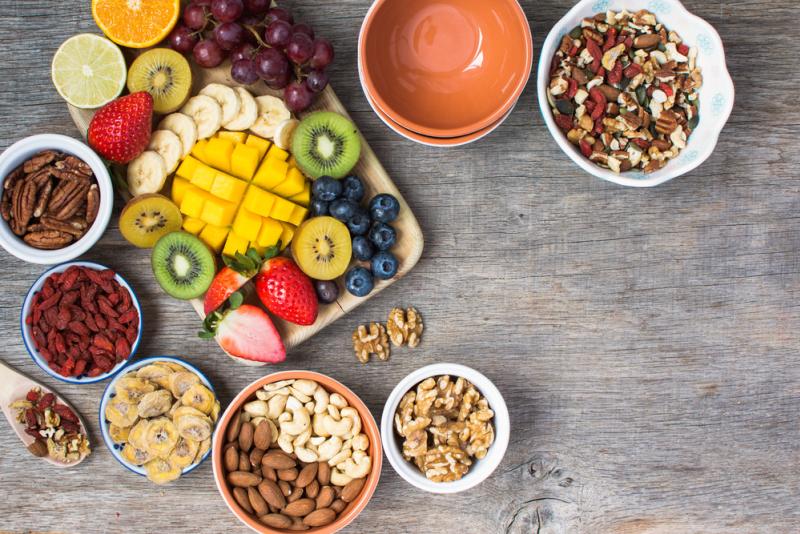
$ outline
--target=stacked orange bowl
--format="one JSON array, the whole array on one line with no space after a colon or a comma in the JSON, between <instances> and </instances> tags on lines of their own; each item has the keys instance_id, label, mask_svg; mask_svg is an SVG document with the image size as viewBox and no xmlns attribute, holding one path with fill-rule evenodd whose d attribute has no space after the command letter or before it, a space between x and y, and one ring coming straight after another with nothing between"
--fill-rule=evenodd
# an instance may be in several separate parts
<instances>
[{"instance_id":1,"label":"stacked orange bowl","mask_svg":"<svg viewBox=\"0 0 800 534\"><path fill-rule=\"evenodd\" d=\"M446 147L466 144L486 136L500 125L511 112L523 91L530 75L533 55L531 31L526 16L516 0L436 0L376 0L366 15L359 37L358 62L361 85L372 108L391 129L410 140L428 145Z\"/></svg>"}]
</instances>

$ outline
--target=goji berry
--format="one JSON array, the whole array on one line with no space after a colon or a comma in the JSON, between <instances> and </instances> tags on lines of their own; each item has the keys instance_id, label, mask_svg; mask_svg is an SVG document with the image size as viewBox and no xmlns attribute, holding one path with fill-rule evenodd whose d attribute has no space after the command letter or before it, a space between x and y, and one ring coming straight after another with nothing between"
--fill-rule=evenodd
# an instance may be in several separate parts
<instances>
[{"instance_id":1,"label":"goji berry","mask_svg":"<svg viewBox=\"0 0 800 534\"><path fill-rule=\"evenodd\" d=\"M134 318L138 316L137 310L132 308L127 311L121 315L118 319L119 323L124 325L132 322Z\"/></svg>"},{"instance_id":2,"label":"goji berry","mask_svg":"<svg viewBox=\"0 0 800 534\"><path fill-rule=\"evenodd\" d=\"M39 433L38 429L31 428L27 428L23 431L25 431L25 433L36 438L40 438L42 437Z\"/></svg>"},{"instance_id":3,"label":"goji berry","mask_svg":"<svg viewBox=\"0 0 800 534\"><path fill-rule=\"evenodd\" d=\"M55 401L55 395L50 392L43 394L37 403L37 408L40 410L44 410L44 409L52 406Z\"/></svg>"},{"instance_id":4,"label":"goji berry","mask_svg":"<svg viewBox=\"0 0 800 534\"><path fill-rule=\"evenodd\" d=\"M626 50L627 49L631 49L633 46L633 37L629 36L625 39Z\"/></svg>"},{"instance_id":5,"label":"goji berry","mask_svg":"<svg viewBox=\"0 0 800 534\"><path fill-rule=\"evenodd\" d=\"M108 338L104 334L100 333L95 335L93 339L93 345L109 353L114 351L114 346Z\"/></svg>"},{"instance_id":6,"label":"goji berry","mask_svg":"<svg viewBox=\"0 0 800 534\"><path fill-rule=\"evenodd\" d=\"M650 143L644 139L636 138L637 139L632 139L632 143L633 142L638 146L644 150L646 150L650 148Z\"/></svg>"},{"instance_id":7,"label":"goji berry","mask_svg":"<svg viewBox=\"0 0 800 534\"><path fill-rule=\"evenodd\" d=\"M127 340L130 344L133 344L138 336L138 325L134 327L133 325L129 325L125 332L125 336Z\"/></svg>"},{"instance_id":8,"label":"goji berry","mask_svg":"<svg viewBox=\"0 0 800 534\"><path fill-rule=\"evenodd\" d=\"M569 77L568 82L568 89L566 93L567 98L572 99L575 95L577 93L578 87L578 82L574 79Z\"/></svg>"},{"instance_id":9,"label":"goji berry","mask_svg":"<svg viewBox=\"0 0 800 534\"><path fill-rule=\"evenodd\" d=\"M68 291L74 286L78 279L80 273L80 269L76 267L70 267L64 274L60 281L60 285L63 291Z\"/></svg>"},{"instance_id":10,"label":"goji berry","mask_svg":"<svg viewBox=\"0 0 800 534\"><path fill-rule=\"evenodd\" d=\"M87 365L87 361L82 359L78 361L77 361L74 372L76 376L78 376L82 375L85 371L86 365Z\"/></svg>"},{"instance_id":11,"label":"goji berry","mask_svg":"<svg viewBox=\"0 0 800 534\"><path fill-rule=\"evenodd\" d=\"M623 73L622 64L620 61L617 61L611 71L608 73L607 80L609 83L615 85L621 83Z\"/></svg>"},{"instance_id":12,"label":"goji berry","mask_svg":"<svg viewBox=\"0 0 800 534\"><path fill-rule=\"evenodd\" d=\"M86 374L90 377L95 377L99 375L103 372L99 367L94 367Z\"/></svg>"},{"instance_id":13,"label":"goji berry","mask_svg":"<svg viewBox=\"0 0 800 534\"><path fill-rule=\"evenodd\" d=\"M669 97L673 96L674 93L671 87L665 83L662 82L660 85L661 90Z\"/></svg>"},{"instance_id":14,"label":"goji berry","mask_svg":"<svg viewBox=\"0 0 800 534\"><path fill-rule=\"evenodd\" d=\"M604 53L612 48L616 45L617 28L612 27L607 30L606 39L603 48Z\"/></svg>"},{"instance_id":15,"label":"goji berry","mask_svg":"<svg viewBox=\"0 0 800 534\"><path fill-rule=\"evenodd\" d=\"M598 44L592 39L586 39L586 47L593 59L597 61L601 61L603 54Z\"/></svg>"},{"instance_id":16,"label":"goji berry","mask_svg":"<svg viewBox=\"0 0 800 534\"><path fill-rule=\"evenodd\" d=\"M32 390L29 390L26 396L26 400L30 401L31 402L37 402L40 396L40 392L34 389L30 389Z\"/></svg>"},{"instance_id":17,"label":"goji berry","mask_svg":"<svg viewBox=\"0 0 800 534\"><path fill-rule=\"evenodd\" d=\"M560 129L566 132L570 131L573 126L573 122L572 118L563 114L559 114L554 116L556 122Z\"/></svg>"},{"instance_id":18,"label":"goji berry","mask_svg":"<svg viewBox=\"0 0 800 534\"><path fill-rule=\"evenodd\" d=\"M118 360L123 360L127 359L130 355L130 347L127 341L124 337L121 337L116 340L115 345L115 350L114 352Z\"/></svg>"},{"instance_id":19,"label":"goji berry","mask_svg":"<svg viewBox=\"0 0 800 534\"><path fill-rule=\"evenodd\" d=\"M43 300L39 307L43 311L50 309L57 305L63 293L58 292L54 292L50 297Z\"/></svg>"},{"instance_id":20,"label":"goji berry","mask_svg":"<svg viewBox=\"0 0 800 534\"><path fill-rule=\"evenodd\" d=\"M99 313L98 313L94 315L94 319L97 326L100 330L101 331L106 329L108 325L107 320Z\"/></svg>"},{"instance_id":21,"label":"goji berry","mask_svg":"<svg viewBox=\"0 0 800 534\"><path fill-rule=\"evenodd\" d=\"M642 72L643 70L641 66L635 63L631 63L626 69L625 67L624 73L625 77L631 79Z\"/></svg>"},{"instance_id":22,"label":"goji berry","mask_svg":"<svg viewBox=\"0 0 800 534\"><path fill-rule=\"evenodd\" d=\"M593 151L592 147L586 140L582 139L579 142L579 146L582 153L586 158L590 157Z\"/></svg>"},{"instance_id":23,"label":"goji berry","mask_svg":"<svg viewBox=\"0 0 800 534\"><path fill-rule=\"evenodd\" d=\"M62 421L61 426L67 434L74 434L79 432L80 428L77 422L69 421Z\"/></svg>"},{"instance_id":24,"label":"goji berry","mask_svg":"<svg viewBox=\"0 0 800 534\"><path fill-rule=\"evenodd\" d=\"M677 51L681 54L685 56L689 54L690 49L686 44L682 43L677 46Z\"/></svg>"},{"instance_id":25,"label":"goji berry","mask_svg":"<svg viewBox=\"0 0 800 534\"><path fill-rule=\"evenodd\" d=\"M601 114L601 116L597 118L595 122L595 126L593 130L593 135L597 135L601 134L604 130L603 121L602 123L603 115L605 114Z\"/></svg>"},{"instance_id":26,"label":"goji berry","mask_svg":"<svg viewBox=\"0 0 800 534\"><path fill-rule=\"evenodd\" d=\"M573 57L578 54L579 48L580 47L574 46L569 50L568 55L571 57Z\"/></svg>"},{"instance_id":27,"label":"goji berry","mask_svg":"<svg viewBox=\"0 0 800 534\"><path fill-rule=\"evenodd\" d=\"M605 96L597 87L593 87L590 91L590 96L592 100L596 105L592 112L591 117L593 120L597 120L605 111L607 100Z\"/></svg>"}]
</instances>

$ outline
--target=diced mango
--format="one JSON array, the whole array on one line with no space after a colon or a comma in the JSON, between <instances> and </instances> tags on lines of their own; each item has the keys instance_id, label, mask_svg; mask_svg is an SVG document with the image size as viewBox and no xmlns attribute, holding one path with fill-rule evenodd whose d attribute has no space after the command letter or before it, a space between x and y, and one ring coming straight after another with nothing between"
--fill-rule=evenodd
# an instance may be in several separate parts
<instances>
[{"instance_id":1,"label":"diced mango","mask_svg":"<svg viewBox=\"0 0 800 534\"><path fill-rule=\"evenodd\" d=\"M291 197L302 192L306 181L304 176L296 167L291 167L288 171L285 180L275 187L271 189L272 192L285 198Z\"/></svg>"},{"instance_id":2,"label":"diced mango","mask_svg":"<svg viewBox=\"0 0 800 534\"><path fill-rule=\"evenodd\" d=\"M190 155L183 160L176 172L177 176L190 180L193 176L195 171L202 163L198 160Z\"/></svg>"},{"instance_id":3,"label":"diced mango","mask_svg":"<svg viewBox=\"0 0 800 534\"><path fill-rule=\"evenodd\" d=\"M208 142L205 138L197 142L192 149L191 154L193 156L198 160L203 163L208 163L206 158L205 151Z\"/></svg>"},{"instance_id":4,"label":"diced mango","mask_svg":"<svg viewBox=\"0 0 800 534\"><path fill-rule=\"evenodd\" d=\"M196 186L205 191L210 191L218 172L214 169L206 165L200 165L195 171L191 179L191 184Z\"/></svg>"},{"instance_id":5,"label":"diced mango","mask_svg":"<svg viewBox=\"0 0 800 534\"><path fill-rule=\"evenodd\" d=\"M231 158L234 148L234 144L231 140L222 138L213 138L209 140L205 150L205 154L208 164L217 169L227 172L231 172Z\"/></svg>"},{"instance_id":6,"label":"diced mango","mask_svg":"<svg viewBox=\"0 0 800 534\"><path fill-rule=\"evenodd\" d=\"M279 159L268 156L260 166L253 179L253 183L267 190L271 190L285 180L289 167L286 162Z\"/></svg>"},{"instance_id":7,"label":"diced mango","mask_svg":"<svg viewBox=\"0 0 800 534\"><path fill-rule=\"evenodd\" d=\"M303 191L297 195L296 195L288 199L293 202L299 204L305 207L309 207L311 196L311 181L306 181Z\"/></svg>"},{"instance_id":8,"label":"diced mango","mask_svg":"<svg viewBox=\"0 0 800 534\"><path fill-rule=\"evenodd\" d=\"M206 225L200 233L199 238L207 245L217 253L219 253L222 249L230 232L230 228L211 225Z\"/></svg>"},{"instance_id":9,"label":"diced mango","mask_svg":"<svg viewBox=\"0 0 800 534\"><path fill-rule=\"evenodd\" d=\"M237 144L232 152L230 165L232 174L245 180L251 180L257 168L260 159L258 150L256 148L242 144Z\"/></svg>"},{"instance_id":10,"label":"diced mango","mask_svg":"<svg viewBox=\"0 0 800 534\"><path fill-rule=\"evenodd\" d=\"M283 228L283 231L280 238L281 242L281 250L284 250L291 242L294 234L297 228L289 224L284 222L280 222Z\"/></svg>"},{"instance_id":11,"label":"diced mango","mask_svg":"<svg viewBox=\"0 0 800 534\"><path fill-rule=\"evenodd\" d=\"M296 226L300 225L306 217L308 213L308 209L299 205L295 205L294 209L288 220L288 222Z\"/></svg>"},{"instance_id":12,"label":"diced mango","mask_svg":"<svg viewBox=\"0 0 800 534\"><path fill-rule=\"evenodd\" d=\"M291 155L288 160L289 165L293 167L298 167L297 162L294 156L295 155Z\"/></svg>"},{"instance_id":13,"label":"diced mango","mask_svg":"<svg viewBox=\"0 0 800 534\"><path fill-rule=\"evenodd\" d=\"M242 254L246 253L250 242L232 232L228 236L222 254L229 256L234 256L238 252Z\"/></svg>"},{"instance_id":14,"label":"diced mango","mask_svg":"<svg viewBox=\"0 0 800 534\"><path fill-rule=\"evenodd\" d=\"M247 183L224 173L218 172L211 188L210 193L227 201L236 203L240 203L244 195L247 188Z\"/></svg>"},{"instance_id":15,"label":"diced mango","mask_svg":"<svg viewBox=\"0 0 800 534\"><path fill-rule=\"evenodd\" d=\"M257 148L259 156L259 160L263 159L271 145L271 142L267 140L251 134L247 137L245 144L252 147Z\"/></svg>"},{"instance_id":16,"label":"diced mango","mask_svg":"<svg viewBox=\"0 0 800 534\"><path fill-rule=\"evenodd\" d=\"M288 222L293 212L296 205L285 199L276 196L272 209L269 216L277 220Z\"/></svg>"},{"instance_id":17,"label":"diced mango","mask_svg":"<svg viewBox=\"0 0 800 534\"><path fill-rule=\"evenodd\" d=\"M202 231L206 224L202 220L190 217L184 218L182 228L187 232L194 235L198 235Z\"/></svg>"},{"instance_id":18,"label":"diced mango","mask_svg":"<svg viewBox=\"0 0 800 534\"><path fill-rule=\"evenodd\" d=\"M209 224L217 226L229 226L232 222L238 206L234 203L223 200L213 196L209 196L203 206L203 209L199 218Z\"/></svg>"},{"instance_id":19,"label":"diced mango","mask_svg":"<svg viewBox=\"0 0 800 534\"><path fill-rule=\"evenodd\" d=\"M173 201L176 205L180 206L186 191L192 186L188 180L175 176L173 180L171 191L171 196Z\"/></svg>"},{"instance_id":20,"label":"diced mango","mask_svg":"<svg viewBox=\"0 0 800 534\"><path fill-rule=\"evenodd\" d=\"M261 247L265 247L274 246L278 241L283 233L284 229L280 222L268 217L264 217L261 223L261 227L256 242Z\"/></svg>"},{"instance_id":21,"label":"diced mango","mask_svg":"<svg viewBox=\"0 0 800 534\"><path fill-rule=\"evenodd\" d=\"M227 139L235 143L245 143L247 136L246 132L239 132L220 130L216 137L223 139Z\"/></svg>"},{"instance_id":22,"label":"diced mango","mask_svg":"<svg viewBox=\"0 0 800 534\"><path fill-rule=\"evenodd\" d=\"M196 187L190 187L185 191L180 207L180 212L189 217L195 218L199 218L201 214L206 201L211 196L204 191Z\"/></svg>"},{"instance_id":23,"label":"diced mango","mask_svg":"<svg viewBox=\"0 0 800 534\"><path fill-rule=\"evenodd\" d=\"M267 153L267 158L271 157L285 161L290 157L288 152L273 144L269 149Z\"/></svg>"},{"instance_id":24,"label":"diced mango","mask_svg":"<svg viewBox=\"0 0 800 534\"><path fill-rule=\"evenodd\" d=\"M233 225L233 230L237 235L250 241L256 241L262 222L262 217L249 211L245 208L241 208L236 216Z\"/></svg>"},{"instance_id":25,"label":"diced mango","mask_svg":"<svg viewBox=\"0 0 800 534\"><path fill-rule=\"evenodd\" d=\"M245 195L244 203L244 207L254 213L267 217L272 210L273 204L278 197L256 187L251 186Z\"/></svg>"}]
</instances>

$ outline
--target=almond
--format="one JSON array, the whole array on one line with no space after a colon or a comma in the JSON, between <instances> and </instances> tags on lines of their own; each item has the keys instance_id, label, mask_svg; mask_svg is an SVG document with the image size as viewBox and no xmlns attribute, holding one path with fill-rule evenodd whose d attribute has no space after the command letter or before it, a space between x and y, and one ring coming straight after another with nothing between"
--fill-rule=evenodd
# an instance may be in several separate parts
<instances>
[{"instance_id":1,"label":"almond","mask_svg":"<svg viewBox=\"0 0 800 534\"><path fill-rule=\"evenodd\" d=\"M245 471L233 471L228 474L227 479L230 484L234 486L244 488L258 485L262 480L259 475Z\"/></svg>"},{"instance_id":2,"label":"almond","mask_svg":"<svg viewBox=\"0 0 800 534\"><path fill-rule=\"evenodd\" d=\"M264 524L269 527L276 528L285 529L291 526L292 522L291 518L279 513L271 513L259 517L259 520Z\"/></svg>"},{"instance_id":3,"label":"almond","mask_svg":"<svg viewBox=\"0 0 800 534\"><path fill-rule=\"evenodd\" d=\"M238 457L238 470L243 471L250 471L250 464L249 459L247 453L240 451Z\"/></svg>"},{"instance_id":4,"label":"almond","mask_svg":"<svg viewBox=\"0 0 800 534\"><path fill-rule=\"evenodd\" d=\"M239 457L238 452L235 447L230 447L225 451L224 458L224 463L226 471L229 472L235 471L238 469L239 461Z\"/></svg>"},{"instance_id":5,"label":"almond","mask_svg":"<svg viewBox=\"0 0 800 534\"><path fill-rule=\"evenodd\" d=\"M248 499L256 515L264 515L269 513L269 508L267 503L260 493L256 488L252 487L247 487L247 493Z\"/></svg>"},{"instance_id":6,"label":"almond","mask_svg":"<svg viewBox=\"0 0 800 534\"><path fill-rule=\"evenodd\" d=\"M325 461L321 462L318 462L318 466L317 479L320 484L324 486L328 485L330 482L331 466Z\"/></svg>"},{"instance_id":7,"label":"almond","mask_svg":"<svg viewBox=\"0 0 800 534\"><path fill-rule=\"evenodd\" d=\"M304 488L306 495L310 498L316 498L319 493L319 489L320 487L318 481L315 479Z\"/></svg>"},{"instance_id":8,"label":"almond","mask_svg":"<svg viewBox=\"0 0 800 534\"><path fill-rule=\"evenodd\" d=\"M339 499L337 499L331 504L330 508L336 512L336 513L340 513L346 508L347 504L343 500Z\"/></svg>"},{"instance_id":9,"label":"almond","mask_svg":"<svg viewBox=\"0 0 800 534\"><path fill-rule=\"evenodd\" d=\"M363 479L355 479L348 483L343 489L340 498L344 501L348 503L353 501L359 494L364 484L366 479L362 478Z\"/></svg>"},{"instance_id":10,"label":"almond","mask_svg":"<svg viewBox=\"0 0 800 534\"><path fill-rule=\"evenodd\" d=\"M335 493L333 489L329 486L325 486L320 489L318 494L316 498L316 508L326 508L330 506L333 502L335 498Z\"/></svg>"},{"instance_id":11,"label":"almond","mask_svg":"<svg viewBox=\"0 0 800 534\"><path fill-rule=\"evenodd\" d=\"M238 487L234 487L232 491L234 497L239 506L249 513L253 513L252 507L249 501L247 492L245 489Z\"/></svg>"},{"instance_id":12,"label":"almond","mask_svg":"<svg viewBox=\"0 0 800 534\"><path fill-rule=\"evenodd\" d=\"M292 490L291 494L288 496L287 500L290 504L291 503L296 501L302 497L304 493L304 489L303 488L293 487Z\"/></svg>"},{"instance_id":13,"label":"almond","mask_svg":"<svg viewBox=\"0 0 800 534\"><path fill-rule=\"evenodd\" d=\"M241 412L237 412L233 417L227 428L226 437L226 441L231 442L237 440L241 426Z\"/></svg>"},{"instance_id":14,"label":"almond","mask_svg":"<svg viewBox=\"0 0 800 534\"><path fill-rule=\"evenodd\" d=\"M277 476L279 480L291 481L295 481L298 477L298 470L295 468L288 469L281 469L277 471Z\"/></svg>"},{"instance_id":15,"label":"almond","mask_svg":"<svg viewBox=\"0 0 800 534\"><path fill-rule=\"evenodd\" d=\"M285 497L289 497L290 496L292 492L292 488L290 484L286 481L280 480L277 483L282 493Z\"/></svg>"},{"instance_id":16,"label":"almond","mask_svg":"<svg viewBox=\"0 0 800 534\"><path fill-rule=\"evenodd\" d=\"M281 451L274 450L276 451L270 451L265 454L262 459L262 466L267 466L277 470L289 469L295 467L296 463L293 459Z\"/></svg>"},{"instance_id":17,"label":"almond","mask_svg":"<svg viewBox=\"0 0 800 534\"><path fill-rule=\"evenodd\" d=\"M633 47L638 49L649 48L656 46L661 40L659 34L647 34L638 36L634 40Z\"/></svg>"},{"instance_id":18,"label":"almond","mask_svg":"<svg viewBox=\"0 0 800 534\"><path fill-rule=\"evenodd\" d=\"M314 511L304 517L303 522L306 525L313 527L318 527L327 525L334 521L337 515L336 512L329 508L323 508Z\"/></svg>"},{"instance_id":19,"label":"almond","mask_svg":"<svg viewBox=\"0 0 800 534\"><path fill-rule=\"evenodd\" d=\"M248 453L253 444L253 434L254 432L252 424L249 422L242 422L238 437L239 449Z\"/></svg>"},{"instance_id":20,"label":"almond","mask_svg":"<svg viewBox=\"0 0 800 534\"><path fill-rule=\"evenodd\" d=\"M256 448L264 450L268 449L272 441L272 436L271 429L268 422L265 420L260 422L254 431L253 442Z\"/></svg>"},{"instance_id":21,"label":"almond","mask_svg":"<svg viewBox=\"0 0 800 534\"><path fill-rule=\"evenodd\" d=\"M309 498L303 498L289 504L282 511L287 515L298 517L303 517L315 510L316 505L315 501Z\"/></svg>"},{"instance_id":22,"label":"almond","mask_svg":"<svg viewBox=\"0 0 800 534\"><path fill-rule=\"evenodd\" d=\"M260 448L253 448L250 452L249 459L249 463L253 470L257 470L261 465L261 461L264 454L264 450Z\"/></svg>"},{"instance_id":23,"label":"almond","mask_svg":"<svg viewBox=\"0 0 800 534\"><path fill-rule=\"evenodd\" d=\"M277 475L274 469L270 467L266 466L262 464L262 476L265 478L270 480L274 482L277 482Z\"/></svg>"},{"instance_id":24,"label":"almond","mask_svg":"<svg viewBox=\"0 0 800 534\"><path fill-rule=\"evenodd\" d=\"M281 509L286 506L286 500L284 495L276 483L268 479L263 479L258 486L258 491L267 503L277 509Z\"/></svg>"},{"instance_id":25,"label":"almond","mask_svg":"<svg viewBox=\"0 0 800 534\"><path fill-rule=\"evenodd\" d=\"M318 463L314 462L307 465L302 469L298 475L295 480L295 484L297 487L304 488L314 481L317 474L318 468Z\"/></svg>"}]
</instances>

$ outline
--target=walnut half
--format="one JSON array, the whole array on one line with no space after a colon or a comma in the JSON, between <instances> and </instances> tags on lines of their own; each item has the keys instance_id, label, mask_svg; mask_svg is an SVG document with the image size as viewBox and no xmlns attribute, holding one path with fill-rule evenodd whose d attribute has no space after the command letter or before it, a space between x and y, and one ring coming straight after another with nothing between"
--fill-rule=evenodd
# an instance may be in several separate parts
<instances>
[{"instance_id":1,"label":"walnut half","mask_svg":"<svg viewBox=\"0 0 800 534\"><path fill-rule=\"evenodd\" d=\"M393 308L389 314L387 325L389 336L394 346L400 347L407 343L410 348L414 348L419 345L423 329L423 324L422 319L417 310L412 307L408 307L404 312L402 308Z\"/></svg>"},{"instance_id":2,"label":"walnut half","mask_svg":"<svg viewBox=\"0 0 800 534\"><path fill-rule=\"evenodd\" d=\"M384 325L379 323L371 323L367 326L361 324L352 335L353 344L357 359L362 363L368 363L373 353L380 361L385 361L389 359L390 353L390 349L388 337Z\"/></svg>"}]
</instances>

